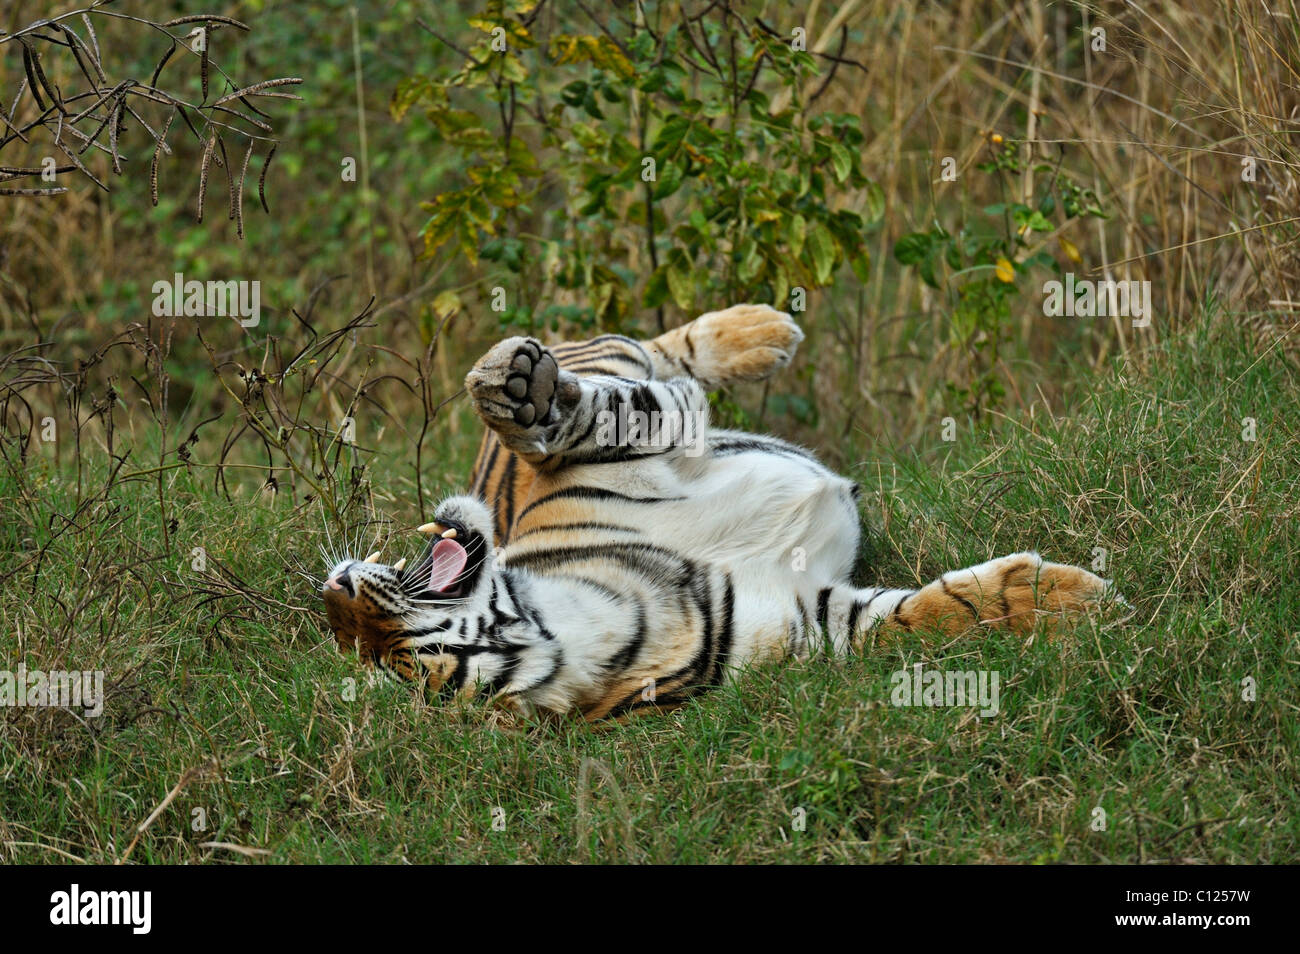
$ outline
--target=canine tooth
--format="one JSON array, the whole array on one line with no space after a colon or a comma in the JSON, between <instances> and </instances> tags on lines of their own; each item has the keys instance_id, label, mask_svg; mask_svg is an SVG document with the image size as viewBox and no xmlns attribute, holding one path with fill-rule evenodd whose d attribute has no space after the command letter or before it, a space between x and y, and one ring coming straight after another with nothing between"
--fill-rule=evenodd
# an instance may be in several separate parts
<instances>
[{"instance_id":1,"label":"canine tooth","mask_svg":"<svg viewBox=\"0 0 1300 954\"><path fill-rule=\"evenodd\" d=\"M417 528L417 532L426 533L435 532L439 531L439 524L432 522L421 525Z\"/></svg>"},{"instance_id":2,"label":"canine tooth","mask_svg":"<svg viewBox=\"0 0 1300 954\"><path fill-rule=\"evenodd\" d=\"M366 557L364 561L366 563L377 563L379 559L380 555L380 551L375 551Z\"/></svg>"},{"instance_id":3,"label":"canine tooth","mask_svg":"<svg viewBox=\"0 0 1300 954\"><path fill-rule=\"evenodd\" d=\"M406 564L407 560L406 558L403 558L393 565L393 569L400 571L403 570Z\"/></svg>"},{"instance_id":4,"label":"canine tooth","mask_svg":"<svg viewBox=\"0 0 1300 954\"><path fill-rule=\"evenodd\" d=\"M453 539L457 536L457 532L455 528L450 528L443 532L439 535L444 539Z\"/></svg>"}]
</instances>

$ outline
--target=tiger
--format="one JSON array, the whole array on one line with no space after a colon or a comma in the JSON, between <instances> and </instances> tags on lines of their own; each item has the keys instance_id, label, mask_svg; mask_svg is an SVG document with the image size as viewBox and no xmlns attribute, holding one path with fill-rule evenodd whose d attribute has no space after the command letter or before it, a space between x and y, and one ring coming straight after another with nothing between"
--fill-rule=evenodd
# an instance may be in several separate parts
<instances>
[{"instance_id":1,"label":"tiger","mask_svg":"<svg viewBox=\"0 0 1300 954\"><path fill-rule=\"evenodd\" d=\"M767 378L790 363L804 335L792 316L763 304L743 304L708 313L646 342L615 334L548 346L533 337L510 336L483 354L464 379L470 402L486 428L466 493L444 500L419 530L431 536L416 563L381 564L378 553L333 564L321 588L326 616L339 648L386 675L422 685L433 696L483 697L525 716L573 714L586 720L623 719L642 712L671 710L755 665L790 658L870 652L907 632L953 638L972 628L998 626L1023 634L1095 608L1113 591L1110 583L1083 568L1044 561L1036 552L1019 552L948 573L921 588L857 587L850 580L861 537L857 484L827 469L809 449L778 438L708 426L708 391Z\"/></svg>"}]
</instances>

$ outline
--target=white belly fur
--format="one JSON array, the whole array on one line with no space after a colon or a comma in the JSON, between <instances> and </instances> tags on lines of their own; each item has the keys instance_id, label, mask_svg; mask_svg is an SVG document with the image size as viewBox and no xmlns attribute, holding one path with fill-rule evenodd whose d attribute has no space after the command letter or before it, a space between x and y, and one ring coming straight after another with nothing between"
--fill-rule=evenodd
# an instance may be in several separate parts
<instances>
[{"instance_id":1,"label":"white belly fur","mask_svg":"<svg viewBox=\"0 0 1300 954\"><path fill-rule=\"evenodd\" d=\"M752 451L719 456L679 457L600 467L600 483L625 495L681 499L658 503L638 526L649 541L731 572L736 588L736 642L732 655L739 661L783 655L789 649L787 624L800 598L806 607L814 607L819 589L848 581L860 540L860 520L852 493L853 483L807 458ZM575 484L592 482L574 473Z\"/></svg>"}]
</instances>

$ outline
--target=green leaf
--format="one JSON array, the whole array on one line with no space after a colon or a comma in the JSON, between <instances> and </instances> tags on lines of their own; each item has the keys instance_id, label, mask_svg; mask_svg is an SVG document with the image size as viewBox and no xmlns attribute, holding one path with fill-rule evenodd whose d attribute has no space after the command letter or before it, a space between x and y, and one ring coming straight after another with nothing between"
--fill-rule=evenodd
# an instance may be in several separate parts
<instances>
[{"instance_id":1,"label":"green leaf","mask_svg":"<svg viewBox=\"0 0 1300 954\"><path fill-rule=\"evenodd\" d=\"M775 263L771 269L771 279L773 290L773 301L778 309L784 307L788 297L790 285L788 275L784 267Z\"/></svg>"},{"instance_id":2,"label":"green leaf","mask_svg":"<svg viewBox=\"0 0 1300 954\"><path fill-rule=\"evenodd\" d=\"M737 273L737 278L742 282L748 284L756 278L762 268L763 260L757 242L752 238L747 238L742 242L738 251L741 260Z\"/></svg>"},{"instance_id":3,"label":"green leaf","mask_svg":"<svg viewBox=\"0 0 1300 954\"><path fill-rule=\"evenodd\" d=\"M665 160L659 171L658 180L653 191L653 196L656 200L666 198L677 192L683 181L684 171L681 165L670 160Z\"/></svg>"},{"instance_id":4,"label":"green leaf","mask_svg":"<svg viewBox=\"0 0 1300 954\"><path fill-rule=\"evenodd\" d=\"M691 127L692 122L688 117L677 115L669 119L659 131L652 145L652 151L656 154L673 155Z\"/></svg>"},{"instance_id":5,"label":"green leaf","mask_svg":"<svg viewBox=\"0 0 1300 954\"><path fill-rule=\"evenodd\" d=\"M506 81L514 83L524 83L527 79L527 70L522 61L512 53L505 53L502 59L502 76Z\"/></svg>"},{"instance_id":6,"label":"green leaf","mask_svg":"<svg viewBox=\"0 0 1300 954\"><path fill-rule=\"evenodd\" d=\"M915 265L928 258L934 237L929 233L916 232L905 235L896 242L894 248L894 256L897 261L906 265Z\"/></svg>"},{"instance_id":7,"label":"green leaf","mask_svg":"<svg viewBox=\"0 0 1300 954\"><path fill-rule=\"evenodd\" d=\"M467 218L462 218L458 226L459 249L473 266L478 264L478 246L476 230Z\"/></svg>"},{"instance_id":8,"label":"green leaf","mask_svg":"<svg viewBox=\"0 0 1300 954\"><path fill-rule=\"evenodd\" d=\"M666 278L669 290L677 305L684 310L688 310L692 307L694 299L694 284L689 271L674 264L668 267Z\"/></svg>"},{"instance_id":9,"label":"green leaf","mask_svg":"<svg viewBox=\"0 0 1300 954\"><path fill-rule=\"evenodd\" d=\"M586 97L588 89L588 84L582 80L576 80L563 87L560 93L560 97L565 104L576 108L581 105Z\"/></svg>"},{"instance_id":10,"label":"green leaf","mask_svg":"<svg viewBox=\"0 0 1300 954\"><path fill-rule=\"evenodd\" d=\"M792 258L797 259L801 256L806 238L806 222L803 216L797 213L789 219L787 238Z\"/></svg>"},{"instance_id":11,"label":"green leaf","mask_svg":"<svg viewBox=\"0 0 1300 954\"><path fill-rule=\"evenodd\" d=\"M924 259L919 263L918 272L923 281L928 285L937 289L940 287L937 281L935 273L935 265L936 261L935 257L931 256Z\"/></svg>"},{"instance_id":12,"label":"green leaf","mask_svg":"<svg viewBox=\"0 0 1300 954\"><path fill-rule=\"evenodd\" d=\"M848 150L843 144L836 142L831 144L830 149L833 168L838 181L843 182L847 179L852 169L852 159Z\"/></svg>"},{"instance_id":13,"label":"green leaf","mask_svg":"<svg viewBox=\"0 0 1300 954\"><path fill-rule=\"evenodd\" d=\"M869 282L870 278L870 253L864 250L850 260L850 265L854 273L859 280L865 284Z\"/></svg>"},{"instance_id":14,"label":"green leaf","mask_svg":"<svg viewBox=\"0 0 1300 954\"><path fill-rule=\"evenodd\" d=\"M829 232L823 224L815 222L809 231L807 239L809 249L812 255L816 273L816 279L819 284L826 284L830 279L834 266L834 242Z\"/></svg>"},{"instance_id":15,"label":"green leaf","mask_svg":"<svg viewBox=\"0 0 1300 954\"><path fill-rule=\"evenodd\" d=\"M408 111L414 104L432 93L433 85L428 78L417 76L412 76L401 81L394 92L390 104L390 113L393 119L400 122Z\"/></svg>"},{"instance_id":16,"label":"green leaf","mask_svg":"<svg viewBox=\"0 0 1300 954\"><path fill-rule=\"evenodd\" d=\"M668 300L670 293L668 278L669 268L665 265L661 265L652 272L642 294L642 302L645 308L657 308Z\"/></svg>"},{"instance_id":17,"label":"green leaf","mask_svg":"<svg viewBox=\"0 0 1300 954\"><path fill-rule=\"evenodd\" d=\"M865 215L867 223L875 223L881 221L884 217L886 205L885 195L882 188L876 182L869 182L866 187L865 201L866 201Z\"/></svg>"}]
</instances>

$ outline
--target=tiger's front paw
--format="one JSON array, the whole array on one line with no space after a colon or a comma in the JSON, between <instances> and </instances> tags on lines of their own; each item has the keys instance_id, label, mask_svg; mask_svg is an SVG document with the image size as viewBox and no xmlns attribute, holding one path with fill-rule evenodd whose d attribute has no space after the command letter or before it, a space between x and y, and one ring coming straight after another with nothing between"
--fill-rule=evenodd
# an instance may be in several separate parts
<instances>
[{"instance_id":1,"label":"tiger's front paw","mask_svg":"<svg viewBox=\"0 0 1300 954\"><path fill-rule=\"evenodd\" d=\"M492 426L515 431L543 427L555 421L560 401L576 384L572 375L561 372L553 355L539 342L532 338L512 337L501 342L480 359L468 375L465 383L478 413Z\"/></svg>"}]
</instances>

